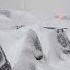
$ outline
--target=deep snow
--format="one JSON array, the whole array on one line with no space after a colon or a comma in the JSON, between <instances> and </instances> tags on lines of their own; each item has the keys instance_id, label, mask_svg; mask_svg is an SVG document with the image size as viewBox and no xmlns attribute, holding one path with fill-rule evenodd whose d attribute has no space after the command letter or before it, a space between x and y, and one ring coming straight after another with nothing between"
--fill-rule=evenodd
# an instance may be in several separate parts
<instances>
[{"instance_id":1,"label":"deep snow","mask_svg":"<svg viewBox=\"0 0 70 70\"><path fill-rule=\"evenodd\" d=\"M19 12L16 13L15 10L13 13L12 11L12 15L9 19L8 17L3 18L4 16L1 18L0 19L0 25L1 23L1 22L5 24L1 26L0 29L0 43L5 52L6 55L8 60L9 60L13 69L14 70L69 70L70 68L70 59L69 61L70 56L65 55L62 53L61 52L59 46L60 46L57 41L56 38L56 34L55 30L50 30L42 28L45 26L65 27L69 27L69 24L68 26L67 21L61 21L53 19L49 20L49 24L44 21L42 21L31 14L27 12L26 11L24 15L24 12L23 15ZM35 59L32 51L30 50L34 49L32 45L32 43L29 43L32 41L28 41L28 36L31 39L29 36L30 33L30 37L33 33L31 33L30 29L31 31L31 29L35 31L38 37L41 44L41 46L43 50L43 54L44 56L42 60L39 60L41 61ZM20 23L25 25L25 27L19 29L15 29L16 24L17 25L20 25ZM69 32L70 31L69 28L66 32L68 36L69 40L70 39ZM26 52L25 50L26 48ZM11 24L12 23L14 24ZM59 24L60 23L62 24Z\"/></svg>"}]
</instances>

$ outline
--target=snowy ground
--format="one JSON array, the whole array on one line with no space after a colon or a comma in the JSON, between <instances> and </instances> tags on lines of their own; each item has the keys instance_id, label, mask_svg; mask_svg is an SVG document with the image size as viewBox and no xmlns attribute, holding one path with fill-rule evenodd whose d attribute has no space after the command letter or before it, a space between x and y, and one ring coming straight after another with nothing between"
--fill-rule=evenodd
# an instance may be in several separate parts
<instances>
[{"instance_id":1,"label":"snowy ground","mask_svg":"<svg viewBox=\"0 0 70 70\"><path fill-rule=\"evenodd\" d=\"M8 17L2 18L5 16L1 16L0 18L0 20L1 18L0 23L4 23L2 24L0 24L1 28L0 26L0 43L5 52L6 55L8 60L10 61L11 65L13 68L13 70L69 70L70 68L70 59L69 61L70 56L62 55L64 54L60 53L60 49L56 47L58 47L59 46L57 41L56 38L56 32L53 30L48 30L43 28L43 26L47 26L46 25L46 23L40 20L34 16L30 14L27 12L25 12L25 18L23 13L23 15L21 14L18 13L20 12L15 13L13 12L11 17L9 19ZM39 61L34 58L33 52L29 51L33 49L34 49L32 45L32 43L29 43L32 41L27 42L29 41L25 41L28 40L29 33L31 35L34 33L31 33L30 29L34 30L36 33L40 41L42 49L43 49L43 53L44 57L43 59ZM61 27L61 26L63 27L64 26L69 27L69 25L68 25L65 23L64 23L64 21L62 22L62 25L61 25L57 23L57 25L54 23L58 22L54 20L56 19L51 19L53 20L49 21L50 23L53 22L53 24L47 24L49 26L54 26L58 27L57 26ZM25 25L25 27L19 29L15 29L16 24L17 25L20 25L20 23ZM69 29L67 32L69 38L70 38L69 35ZM62 58L59 57L61 56ZM12 22L12 26L11 24ZM63 25L63 24L63 23L65 24ZM25 50L26 48L26 52Z\"/></svg>"}]
</instances>

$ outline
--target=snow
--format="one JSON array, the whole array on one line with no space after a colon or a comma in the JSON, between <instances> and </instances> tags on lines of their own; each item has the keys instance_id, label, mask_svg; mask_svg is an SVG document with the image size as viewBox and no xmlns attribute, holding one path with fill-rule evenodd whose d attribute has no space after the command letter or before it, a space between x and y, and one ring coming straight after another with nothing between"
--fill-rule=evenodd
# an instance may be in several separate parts
<instances>
[{"instance_id":1,"label":"snow","mask_svg":"<svg viewBox=\"0 0 70 70\"><path fill-rule=\"evenodd\" d=\"M67 56L63 54L60 50L59 46L60 46L57 41L56 37L56 33L55 30L51 30L43 28L44 26L48 26L61 27L59 28L64 27L69 27L70 25L68 25L69 21L62 21L53 19L49 19L49 24L45 22L47 21L42 21L35 16L32 16L34 15L30 13L25 11L26 12L21 13L23 12L17 11L16 12L14 11L10 13L13 14L9 17L3 16L5 15L0 16L0 27L1 25L0 30L0 43L5 52L5 53L7 57L7 58L11 64L11 65L13 69L14 70L69 70L70 68L70 59L69 61L70 56ZM34 49L32 45L32 43L29 43L32 41L28 41L28 36L31 39L29 36L29 35L32 36L33 32L31 32L31 30L35 31L35 32L37 35L40 41L42 49L43 49L43 53L44 57L42 60L38 61L34 58L33 53L31 50ZM25 26L19 29L15 29L16 24L17 25L21 25L20 24L26 25ZM66 32L67 35L70 40L69 31L70 31L69 28ZM1 24L2 23L4 23L4 25Z\"/></svg>"}]
</instances>

